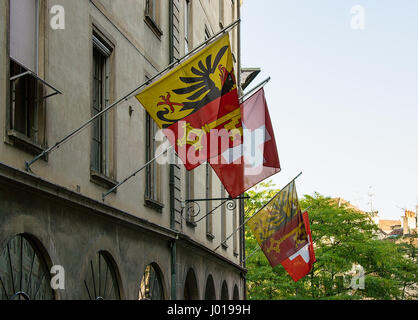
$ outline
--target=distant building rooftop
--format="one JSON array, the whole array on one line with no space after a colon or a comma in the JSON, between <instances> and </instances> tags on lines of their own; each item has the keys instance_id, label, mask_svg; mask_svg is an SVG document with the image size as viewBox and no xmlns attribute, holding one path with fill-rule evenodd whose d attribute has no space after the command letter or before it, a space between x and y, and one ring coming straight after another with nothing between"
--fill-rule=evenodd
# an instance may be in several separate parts
<instances>
[{"instance_id":1,"label":"distant building rooftop","mask_svg":"<svg viewBox=\"0 0 418 320\"><path fill-rule=\"evenodd\" d=\"M388 234L392 234L393 231L399 229L401 230L402 222L399 220L388 220L380 219L379 222L379 228ZM403 235L403 232L402 233Z\"/></svg>"}]
</instances>

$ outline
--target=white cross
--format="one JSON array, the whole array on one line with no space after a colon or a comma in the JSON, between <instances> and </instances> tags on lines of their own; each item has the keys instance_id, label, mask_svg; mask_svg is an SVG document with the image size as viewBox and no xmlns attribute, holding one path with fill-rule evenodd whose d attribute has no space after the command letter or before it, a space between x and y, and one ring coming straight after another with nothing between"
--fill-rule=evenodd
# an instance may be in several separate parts
<instances>
[{"instance_id":1,"label":"white cross","mask_svg":"<svg viewBox=\"0 0 418 320\"><path fill-rule=\"evenodd\" d=\"M264 125L252 131L246 127L243 122L243 144L229 149L225 151L222 155L226 159L227 164L231 164L236 161L244 155L244 160L246 165L254 168L262 166L264 162L264 144L272 139Z\"/></svg>"}]
</instances>

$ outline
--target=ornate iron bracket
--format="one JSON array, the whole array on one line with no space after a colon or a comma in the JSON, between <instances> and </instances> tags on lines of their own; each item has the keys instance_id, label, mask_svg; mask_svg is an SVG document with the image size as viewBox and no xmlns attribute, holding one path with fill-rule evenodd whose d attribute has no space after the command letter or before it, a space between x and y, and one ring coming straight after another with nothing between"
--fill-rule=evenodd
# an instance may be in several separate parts
<instances>
[{"instance_id":1,"label":"ornate iron bracket","mask_svg":"<svg viewBox=\"0 0 418 320\"><path fill-rule=\"evenodd\" d=\"M221 207L226 203L226 208L230 211L236 210L237 205L236 200L247 199L251 198L248 195L243 197L231 198L230 197L226 198L221 198L199 199L188 199L182 202L182 207L181 216L183 220L183 213L186 212L186 216L195 223L198 223ZM219 205L209 212L203 217L196 221L195 218L197 218L201 212L201 208L199 202L206 202L209 201L222 201L220 205Z\"/></svg>"}]
</instances>

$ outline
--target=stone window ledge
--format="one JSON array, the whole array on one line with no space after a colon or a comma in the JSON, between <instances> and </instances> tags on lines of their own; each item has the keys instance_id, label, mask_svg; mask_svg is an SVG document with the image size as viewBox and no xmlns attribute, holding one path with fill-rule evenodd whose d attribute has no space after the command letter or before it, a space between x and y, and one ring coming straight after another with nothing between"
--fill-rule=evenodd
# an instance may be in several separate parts
<instances>
[{"instance_id":1,"label":"stone window ledge","mask_svg":"<svg viewBox=\"0 0 418 320\"><path fill-rule=\"evenodd\" d=\"M7 130L7 135L10 141L10 144L14 146L18 147L24 150L33 155L38 155L47 149L47 147L46 146L42 146L34 142L29 138L15 130L11 129ZM45 155L42 159L46 161L47 161L47 156Z\"/></svg>"},{"instance_id":2,"label":"stone window ledge","mask_svg":"<svg viewBox=\"0 0 418 320\"><path fill-rule=\"evenodd\" d=\"M90 181L104 188L109 189L113 188L114 187L118 184L118 182L111 178L104 175L93 170L91 170L90 175ZM116 189L114 192L116 193Z\"/></svg>"},{"instance_id":3,"label":"stone window ledge","mask_svg":"<svg viewBox=\"0 0 418 320\"><path fill-rule=\"evenodd\" d=\"M144 205L147 207L152 209L160 213L162 213L163 207L164 209L164 204L156 200L152 199L148 197L145 197L144 201Z\"/></svg>"},{"instance_id":4,"label":"stone window ledge","mask_svg":"<svg viewBox=\"0 0 418 320\"><path fill-rule=\"evenodd\" d=\"M208 232L206 234L207 239L212 242L213 241L215 237L212 233Z\"/></svg>"},{"instance_id":5,"label":"stone window ledge","mask_svg":"<svg viewBox=\"0 0 418 320\"><path fill-rule=\"evenodd\" d=\"M163 34L162 30L161 30L157 24L150 15L146 14L145 15L145 19L144 17L145 22L148 26L153 32L157 37L160 41Z\"/></svg>"}]
</instances>

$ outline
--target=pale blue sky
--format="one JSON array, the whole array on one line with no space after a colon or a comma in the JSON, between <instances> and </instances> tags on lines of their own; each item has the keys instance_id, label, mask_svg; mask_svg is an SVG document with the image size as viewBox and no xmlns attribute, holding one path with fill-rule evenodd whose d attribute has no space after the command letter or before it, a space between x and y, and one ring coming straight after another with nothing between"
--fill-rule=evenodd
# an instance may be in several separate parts
<instances>
[{"instance_id":1,"label":"pale blue sky","mask_svg":"<svg viewBox=\"0 0 418 320\"><path fill-rule=\"evenodd\" d=\"M418 0L245 0L242 9L242 64L247 67L262 67L262 72L254 83L273 77L265 89L276 137L282 170L273 180L280 188L301 171L303 175L297 181L298 195L311 194L315 191L328 196L342 197L363 209L370 209L368 194L370 185L374 194L373 207L380 211L381 218L399 218L402 214L400 206L414 211L418 197ZM355 4L365 7L365 30L353 30L349 24L352 18L351 9Z\"/></svg>"}]
</instances>

